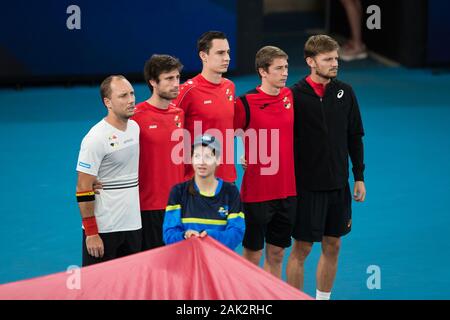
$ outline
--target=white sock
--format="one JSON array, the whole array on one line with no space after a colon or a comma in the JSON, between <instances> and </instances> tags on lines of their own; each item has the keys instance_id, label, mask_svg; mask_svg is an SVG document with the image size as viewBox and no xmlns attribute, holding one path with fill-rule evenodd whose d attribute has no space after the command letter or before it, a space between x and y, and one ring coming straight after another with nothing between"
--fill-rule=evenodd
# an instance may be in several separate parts
<instances>
[{"instance_id":1,"label":"white sock","mask_svg":"<svg viewBox=\"0 0 450 320\"><path fill-rule=\"evenodd\" d=\"M316 300L330 300L331 292L322 292L316 289Z\"/></svg>"}]
</instances>

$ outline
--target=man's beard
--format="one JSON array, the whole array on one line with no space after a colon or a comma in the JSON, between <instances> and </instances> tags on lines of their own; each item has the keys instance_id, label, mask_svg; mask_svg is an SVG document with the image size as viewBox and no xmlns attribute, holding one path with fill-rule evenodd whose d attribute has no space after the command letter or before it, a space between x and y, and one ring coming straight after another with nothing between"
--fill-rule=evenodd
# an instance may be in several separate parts
<instances>
[{"instance_id":1,"label":"man's beard","mask_svg":"<svg viewBox=\"0 0 450 320\"><path fill-rule=\"evenodd\" d=\"M176 94L167 93L163 92L161 92L158 94L161 99L169 100L170 101L176 98L177 98L178 94L174 95Z\"/></svg>"},{"instance_id":2,"label":"man's beard","mask_svg":"<svg viewBox=\"0 0 450 320\"><path fill-rule=\"evenodd\" d=\"M336 74L332 76L327 74L322 73L318 70L316 68L316 75L327 80L331 80L337 77L337 72L336 73ZM337 71L337 69L335 70Z\"/></svg>"},{"instance_id":3,"label":"man's beard","mask_svg":"<svg viewBox=\"0 0 450 320\"><path fill-rule=\"evenodd\" d=\"M134 112L133 114L129 114L127 113L125 114L116 114L116 117L123 121L127 121L128 120L133 116L134 116Z\"/></svg>"}]
</instances>

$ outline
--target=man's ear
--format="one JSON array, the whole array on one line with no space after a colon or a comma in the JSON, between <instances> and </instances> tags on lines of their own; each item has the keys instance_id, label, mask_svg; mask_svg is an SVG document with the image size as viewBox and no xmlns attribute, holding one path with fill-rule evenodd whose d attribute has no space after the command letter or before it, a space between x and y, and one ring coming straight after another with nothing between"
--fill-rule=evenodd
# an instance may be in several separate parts
<instances>
[{"instance_id":1,"label":"man's ear","mask_svg":"<svg viewBox=\"0 0 450 320\"><path fill-rule=\"evenodd\" d=\"M151 87L152 85L153 90L155 88L157 84L155 80L151 79L148 81L148 82Z\"/></svg>"},{"instance_id":2,"label":"man's ear","mask_svg":"<svg viewBox=\"0 0 450 320\"><path fill-rule=\"evenodd\" d=\"M207 61L207 53L203 51L200 51L199 54L200 60L201 58L202 63L206 63Z\"/></svg>"},{"instance_id":3,"label":"man's ear","mask_svg":"<svg viewBox=\"0 0 450 320\"><path fill-rule=\"evenodd\" d=\"M103 102L106 108L109 109L110 109L111 105L111 100L109 98L105 97L103 98Z\"/></svg>"},{"instance_id":4,"label":"man's ear","mask_svg":"<svg viewBox=\"0 0 450 320\"><path fill-rule=\"evenodd\" d=\"M265 68L258 68L258 72L261 77L262 78L266 76L267 74L266 70L263 69Z\"/></svg>"},{"instance_id":5,"label":"man's ear","mask_svg":"<svg viewBox=\"0 0 450 320\"><path fill-rule=\"evenodd\" d=\"M306 63L307 63L309 67L314 68L315 66L315 62L313 58L311 57L307 57L306 59Z\"/></svg>"}]
</instances>

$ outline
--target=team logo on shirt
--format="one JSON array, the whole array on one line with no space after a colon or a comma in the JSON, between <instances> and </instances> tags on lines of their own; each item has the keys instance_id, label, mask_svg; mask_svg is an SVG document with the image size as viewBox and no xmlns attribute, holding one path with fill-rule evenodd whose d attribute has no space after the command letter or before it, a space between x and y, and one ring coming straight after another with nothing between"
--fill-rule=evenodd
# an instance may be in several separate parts
<instances>
[{"instance_id":1,"label":"team logo on shirt","mask_svg":"<svg viewBox=\"0 0 450 320\"><path fill-rule=\"evenodd\" d=\"M337 96L338 99L342 98L344 94L344 89L343 91L342 89L338 91Z\"/></svg>"},{"instance_id":2,"label":"team logo on shirt","mask_svg":"<svg viewBox=\"0 0 450 320\"><path fill-rule=\"evenodd\" d=\"M291 107L291 103L288 97L286 95L283 100L284 106L286 109L290 109Z\"/></svg>"},{"instance_id":3,"label":"team logo on shirt","mask_svg":"<svg viewBox=\"0 0 450 320\"><path fill-rule=\"evenodd\" d=\"M181 127L181 123L179 115L176 115L174 119L175 125L179 128Z\"/></svg>"},{"instance_id":4,"label":"team logo on shirt","mask_svg":"<svg viewBox=\"0 0 450 320\"><path fill-rule=\"evenodd\" d=\"M118 139L116 135L113 134L113 135L109 137L109 139L110 143L109 143L111 147L117 147L119 144L117 140Z\"/></svg>"},{"instance_id":5,"label":"team logo on shirt","mask_svg":"<svg viewBox=\"0 0 450 320\"><path fill-rule=\"evenodd\" d=\"M233 95L230 89L228 88L227 87L226 94L229 101L233 101Z\"/></svg>"},{"instance_id":6,"label":"team logo on shirt","mask_svg":"<svg viewBox=\"0 0 450 320\"><path fill-rule=\"evenodd\" d=\"M226 217L228 214L228 206L226 205L224 206L219 208L218 212L221 217Z\"/></svg>"}]
</instances>

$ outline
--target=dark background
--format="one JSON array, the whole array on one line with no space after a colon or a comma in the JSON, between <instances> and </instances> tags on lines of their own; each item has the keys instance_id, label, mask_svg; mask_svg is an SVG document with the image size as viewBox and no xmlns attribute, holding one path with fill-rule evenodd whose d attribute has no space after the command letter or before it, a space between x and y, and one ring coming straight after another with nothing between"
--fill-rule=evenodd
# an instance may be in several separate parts
<instances>
[{"instance_id":1,"label":"dark background","mask_svg":"<svg viewBox=\"0 0 450 320\"><path fill-rule=\"evenodd\" d=\"M267 8L270 1L256 0L204 0L188 1L180 0L158 1L130 0L125 3L119 3L103 0L90 1L86 0L68 1L45 0L34 2L19 0L3 4L0 16L0 84L11 85L85 82L95 82L110 74L119 73L124 74L134 81L142 81L142 70L144 62L154 53L166 53L178 57L184 65L183 77L197 73L201 68L196 49L196 40L206 30L220 30L226 33L230 42L232 61L229 71L232 75L253 73L254 54L262 45L271 44L280 46L290 53L290 61L302 63L301 50L304 42L312 29L338 36L347 37L349 32L347 19L340 1L316 0L318 10L305 12L295 11L270 12ZM371 51L407 67L450 66L450 20L447 16L450 11L450 2L434 0L362 0L363 7L374 4L381 8L381 30L368 30L365 25L369 14L363 13L363 39ZM81 30L69 30L66 26L67 15L66 10L70 4L77 4L81 10Z\"/></svg>"}]
</instances>

